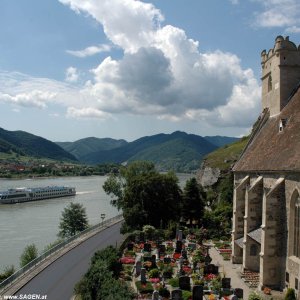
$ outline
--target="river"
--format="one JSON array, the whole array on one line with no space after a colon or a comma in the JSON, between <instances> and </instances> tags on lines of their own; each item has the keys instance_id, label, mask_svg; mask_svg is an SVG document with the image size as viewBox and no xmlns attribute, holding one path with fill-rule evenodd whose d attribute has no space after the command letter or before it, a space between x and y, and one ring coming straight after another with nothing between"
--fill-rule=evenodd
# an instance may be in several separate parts
<instances>
[{"instance_id":1,"label":"river","mask_svg":"<svg viewBox=\"0 0 300 300\"><path fill-rule=\"evenodd\" d=\"M5 267L14 264L17 270L19 266L19 259L25 247L30 244L34 243L41 254L46 246L55 241L59 230L59 223L63 209L71 202L81 203L86 208L89 224L93 225L101 221L100 214L105 213L106 219L114 216L119 213L116 208L110 206L110 197L106 195L102 187L107 177L105 176L91 176L89 177L72 177L37 179L24 179L18 180L4 179L0 179L0 190L5 190L9 188L22 187L38 187L55 185L74 186L77 192L76 196L52 199L40 201L9 205L0 205L0 271L2 271ZM186 174L178 174L181 187L191 175Z\"/></svg>"}]
</instances>

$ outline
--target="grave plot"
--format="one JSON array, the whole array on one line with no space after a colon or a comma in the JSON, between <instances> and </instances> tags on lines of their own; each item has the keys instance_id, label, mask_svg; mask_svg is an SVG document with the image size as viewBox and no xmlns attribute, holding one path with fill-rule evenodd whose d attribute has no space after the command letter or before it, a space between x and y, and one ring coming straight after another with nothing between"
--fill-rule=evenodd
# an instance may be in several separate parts
<instances>
[{"instance_id":1,"label":"grave plot","mask_svg":"<svg viewBox=\"0 0 300 300\"><path fill-rule=\"evenodd\" d=\"M120 260L123 267L123 278L135 291L137 295L135 299L164 300L170 299L187 300L202 300L204 296L210 300L228 297L233 294L230 278L221 278L219 271L219 266L210 263L211 259L208 254L208 247L199 243L189 236L183 239L182 233L178 232L174 240L162 241L149 241L129 243L124 251L123 256ZM239 291L240 296L243 291Z\"/></svg>"}]
</instances>

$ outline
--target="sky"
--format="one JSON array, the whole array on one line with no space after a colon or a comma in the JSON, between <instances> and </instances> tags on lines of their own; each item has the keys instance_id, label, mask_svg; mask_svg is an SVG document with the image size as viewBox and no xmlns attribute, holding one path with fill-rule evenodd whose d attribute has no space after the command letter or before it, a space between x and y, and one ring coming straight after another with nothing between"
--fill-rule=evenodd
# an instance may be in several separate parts
<instances>
[{"instance_id":1,"label":"sky","mask_svg":"<svg viewBox=\"0 0 300 300\"><path fill-rule=\"evenodd\" d=\"M140 137L160 133L170 133L178 130L203 136L210 135L242 136L249 133L252 125L261 112L260 54L262 50L273 48L275 39L279 35L288 36L298 46L300 42L300 0L84 0L0 0L0 127L9 130L23 130L53 141L72 141L91 136L102 138L109 137L131 141Z\"/></svg>"}]
</instances>

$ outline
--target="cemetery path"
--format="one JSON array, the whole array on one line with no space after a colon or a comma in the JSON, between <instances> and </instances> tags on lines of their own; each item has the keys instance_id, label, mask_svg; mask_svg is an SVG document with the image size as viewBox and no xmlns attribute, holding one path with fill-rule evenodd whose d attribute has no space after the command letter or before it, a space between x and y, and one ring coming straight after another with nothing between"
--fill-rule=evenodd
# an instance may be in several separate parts
<instances>
[{"instance_id":1,"label":"cemetery path","mask_svg":"<svg viewBox=\"0 0 300 300\"><path fill-rule=\"evenodd\" d=\"M223 273L226 277L230 277L231 279L231 284L232 288L242 288L244 292L244 299L248 299L249 295L253 289L250 289L241 278L239 274L241 273L241 265L239 264L232 264L231 261L227 261L223 260L223 258L214 247L210 247L209 253L212 259L212 263L216 265L219 265L219 272Z\"/></svg>"},{"instance_id":2,"label":"cemetery path","mask_svg":"<svg viewBox=\"0 0 300 300\"><path fill-rule=\"evenodd\" d=\"M104 248L110 245L114 246L122 241L123 237L120 233L121 222L119 222L93 236L76 247L58 259L36 276L14 295L20 296L25 294L38 295L47 295L47 300L66 300L71 299L75 285L82 277L89 267L90 259L96 251Z\"/></svg>"}]
</instances>

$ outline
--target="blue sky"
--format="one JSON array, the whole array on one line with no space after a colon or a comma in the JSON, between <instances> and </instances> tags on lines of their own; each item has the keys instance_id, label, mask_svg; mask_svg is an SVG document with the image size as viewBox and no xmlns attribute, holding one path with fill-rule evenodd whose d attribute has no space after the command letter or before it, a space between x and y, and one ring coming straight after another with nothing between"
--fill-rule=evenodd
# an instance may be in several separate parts
<instances>
[{"instance_id":1,"label":"blue sky","mask_svg":"<svg viewBox=\"0 0 300 300\"><path fill-rule=\"evenodd\" d=\"M222 135L239 136L247 134L260 112L260 54L262 50L272 48L277 35L287 35L298 45L300 41L300 4L298 0L155 0L151 1L119 0L25 0L0 0L0 127L9 130L24 130L54 141L72 141L89 136L123 138L129 141L143 136L163 132L168 133L179 130L202 135Z\"/></svg>"}]
</instances>

